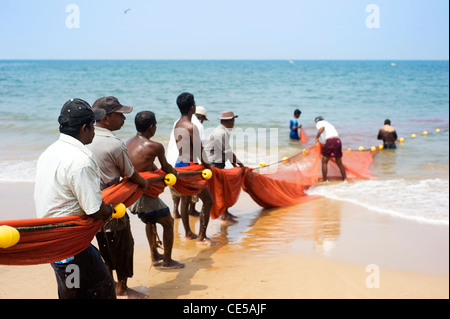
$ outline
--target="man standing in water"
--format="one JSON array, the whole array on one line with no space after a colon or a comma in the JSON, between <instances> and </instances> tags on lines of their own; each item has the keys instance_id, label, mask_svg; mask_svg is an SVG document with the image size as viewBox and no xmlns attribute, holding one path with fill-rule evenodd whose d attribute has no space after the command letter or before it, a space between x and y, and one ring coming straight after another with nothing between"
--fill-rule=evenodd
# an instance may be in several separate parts
<instances>
[{"instance_id":1,"label":"man standing in water","mask_svg":"<svg viewBox=\"0 0 450 319\"><path fill-rule=\"evenodd\" d=\"M162 269L176 269L183 268L184 264L179 263L171 258L174 238L174 231L173 229L174 221L170 214L170 210L160 198L154 198L149 196L144 193L134 204L129 207L133 214L137 214L142 221L146 224L146 234L149 242L153 266L161 265ZM155 171L157 168L154 162L157 157L164 172L177 175L176 170L166 161L164 146L157 142L151 140L156 131L156 119L154 113L149 111L138 112L135 118L135 123L137 132L136 136L131 139L127 142L127 146L131 161L138 172ZM163 240L164 254L160 255L157 250L156 243L156 223L163 225Z\"/></svg>"},{"instance_id":2,"label":"man standing in water","mask_svg":"<svg viewBox=\"0 0 450 319\"><path fill-rule=\"evenodd\" d=\"M385 125L380 129L378 134L377 139L382 140L383 140L383 147L386 149L393 149L397 148L395 143L398 137L395 128L391 125L391 121L387 118L384 123Z\"/></svg>"},{"instance_id":3,"label":"man standing in water","mask_svg":"<svg viewBox=\"0 0 450 319\"><path fill-rule=\"evenodd\" d=\"M181 116L174 128L175 139L177 146L179 152L175 167L185 167L197 163L199 159L206 168L210 168L209 164L205 162L206 156L203 156L203 148L198 129L191 121L193 115L195 114L196 108L195 100L193 95L185 92L179 95L177 99L177 103ZM208 186L197 195L203 203L203 206L200 215L200 224L198 236L191 231L189 224L189 215L188 211L190 196L182 196L180 206L180 212L187 239L197 239L198 243L213 245L216 243L206 236L206 232L210 217L210 213L213 203L213 199Z\"/></svg>"},{"instance_id":4,"label":"man standing in water","mask_svg":"<svg viewBox=\"0 0 450 319\"><path fill-rule=\"evenodd\" d=\"M315 120L318 131L316 138L316 142L319 142L319 138L323 133L322 139L326 142L322 149L322 168L323 180L324 182L328 180L327 174L328 172L328 163L330 158L335 158L336 162L338 166L342 176L342 180L346 180L346 171L343 165L342 160L342 144L337 131L333 125L326 121L324 119L322 116L318 116Z\"/></svg>"}]
</instances>

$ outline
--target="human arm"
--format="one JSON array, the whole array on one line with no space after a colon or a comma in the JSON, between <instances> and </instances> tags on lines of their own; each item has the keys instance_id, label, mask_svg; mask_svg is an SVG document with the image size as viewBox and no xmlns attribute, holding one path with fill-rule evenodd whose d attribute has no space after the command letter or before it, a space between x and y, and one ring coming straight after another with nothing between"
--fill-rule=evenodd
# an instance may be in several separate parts
<instances>
[{"instance_id":1,"label":"human arm","mask_svg":"<svg viewBox=\"0 0 450 319\"><path fill-rule=\"evenodd\" d=\"M144 192L147 190L148 186L148 181L142 177L136 169L135 169L131 177L129 177L130 180L135 183L139 185L144 191Z\"/></svg>"},{"instance_id":2,"label":"human arm","mask_svg":"<svg viewBox=\"0 0 450 319\"><path fill-rule=\"evenodd\" d=\"M113 208L111 205L107 205L102 201L101 205L99 209L96 213L90 215L90 217L94 218L95 219L107 219L111 217L113 212Z\"/></svg>"},{"instance_id":3,"label":"human arm","mask_svg":"<svg viewBox=\"0 0 450 319\"><path fill-rule=\"evenodd\" d=\"M382 130L379 130L379 132L377 138L378 140L382 140L383 138Z\"/></svg>"},{"instance_id":4,"label":"human arm","mask_svg":"<svg viewBox=\"0 0 450 319\"><path fill-rule=\"evenodd\" d=\"M316 136L316 142L319 142L319 138L320 136L324 131L324 127L322 127L318 129L318 132Z\"/></svg>"},{"instance_id":5,"label":"human arm","mask_svg":"<svg viewBox=\"0 0 450 319\"><path fill-rule=\"evenodd\" d=\"M156 154L156 155L161 165L161 169L165 172L175 174L173 175L178 176L178 173L171 164L169 164L165 155L164 145L158 143L156 147L155 146Z\"/></svg>"}]
</instances>

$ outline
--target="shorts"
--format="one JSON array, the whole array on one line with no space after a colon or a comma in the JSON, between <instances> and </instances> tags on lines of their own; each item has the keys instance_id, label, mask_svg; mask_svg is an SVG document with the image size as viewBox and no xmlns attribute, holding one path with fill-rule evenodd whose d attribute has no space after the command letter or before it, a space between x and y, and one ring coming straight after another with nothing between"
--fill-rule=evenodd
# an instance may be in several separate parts
<instances>
[{"instance_id":1,"label":"shorts","mask_svg":"<svg viewBox=\"0 0 450 319\"><path fill-rule=\"evenodd\" d=\"M340 138L336 137L332 138L330 138L326 140L325 144L322 150L322 155L328 158L341 158L342 156L342 144Z\"/></svg>"},{"instance_id":2,"label":"shorts","mask_svg":"<svg viewBox=\"0 0 450 319\"><path fill-rule=\"evenodd\" d=\"M395 143L393 144L384 144L383 148L386 149L396 149L396 145Z\"/></svg>"},{"instance_id":3,"label":"shorts","mask_svg":"<svg viewBox=\"0 0 450 319\"><path fill-rule=\"evenodd\" d=\"M131 232L131 228L128 214L119 220L126 220L127 222L124 227L118 228L113 228L103 227L101 231L98 232L96 236L98 247L105 264L116 271L119 278L129 278L133 277L133 266L134 244L134 240ZM110 223L114 223L118 219L111 219L104 225L108 227Z\"/></svg>"},{"instance_id":4,"label":"shorts","mask_svg":"<svg viewBox=\"0 0 450 319\"><path fill-rule=\"evenodd\" d=\"M99 252L94 246L90 245L87 249L74 256L74 258L67 262L63 261L58 263L51 263L54 270L57 282L59 299L116 299L115 286L113 278L109 272L101 257Z\"/></svg>"},{"instance_id":5,"label":"shorts","mask_svg":"<svg viewBox=\"0 0 450 319\"><path fill-rule=\"evenodd\" d=\"M188 167L193 165L197 165L196 163L192 162L185 162L177 160L177 162L175 164L175 168L184 167Z\"/></svg>"},{"instance_id":6,"label":"shorts","mask_svg":"<svg viewBox=\"0 0 450 319\"><path fill-rule=\"evenodd\" d=\"M182 197L182 195L172 187L170 187L171 196L174 201ZM191 201L194 204L198 202L199 200L197 195L193 195Z\"/></svg>"},{"instance_id":7,"label":"shorts","mask_svg":"<svg viewBox=\"0 0 450 319\"><path fill-rule=\"evenodd\" d=\"M130 207L131 212L136 215L146 224L155 224L161 219L167 216L170 216L170 210L164 202L159 198L154 198L144 194L138 199L139 200Z\"/></svg>"}]
</instances>

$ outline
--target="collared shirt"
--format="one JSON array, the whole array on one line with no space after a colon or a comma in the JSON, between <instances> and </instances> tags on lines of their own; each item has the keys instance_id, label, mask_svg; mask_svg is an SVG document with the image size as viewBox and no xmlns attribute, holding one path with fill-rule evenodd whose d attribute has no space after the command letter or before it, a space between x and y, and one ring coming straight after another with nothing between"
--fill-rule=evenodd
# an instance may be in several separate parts
<instances>
[{"instance_id":1,"label":"collared shirt","mask_svg":"<svg viewBox=\"0 0 450 319\"><path fill-rule=\"evenodd\" d=\"M66 134L61 134L58 141L55 142L42 153L38 160L36 171L36 179L34 195L36 213L39 218L54 217L77 216L90 215L96 213L100 208L102 201L102 194L100 188L100 177L99 168L92 157L92 153L78 140Z\"/></svg>"},{"instance_id":2,"label":"collared shirt","mask_svg":"<svg viewBox=\"0 0 450 319\"><path fill-rule=\"evenodd\" d=\"M95 136L91 144L87 145L87 147L92 153L94 158L100 169L101 182L100 180L101 191L119 182L121 177L131 177L134 172L134 168L128 155L126 145L109 130L105 128L95 126Z\"/></svg>"},{"instance_id":3,"label":"collared shirt","mask_svg":"<svg viewBox=\"0 0 450 319\"><path fill-rule=\"evenodd\" d=\"M324 129L323 133L321 134L321 138L325 141L330 138L337 137L339 137L338 133L334 126L328 122L324 120L317 122L316 127L318 130L323 127Z\"/></svg>"},{"instance_id":4,"label":"collared shirt","mask_svg":"<svg viewBox=\"0 0 450 319\"><path fill-rule=\"evenodd\" d=\"M219 163L224 164L228 160L233 161L233 151L229 143L231 134L231 129L226 128L224 125L220 124L219 126L212 131L206 144L204 149L209 162L212 163Z\"/></svg>"}]
</instances>

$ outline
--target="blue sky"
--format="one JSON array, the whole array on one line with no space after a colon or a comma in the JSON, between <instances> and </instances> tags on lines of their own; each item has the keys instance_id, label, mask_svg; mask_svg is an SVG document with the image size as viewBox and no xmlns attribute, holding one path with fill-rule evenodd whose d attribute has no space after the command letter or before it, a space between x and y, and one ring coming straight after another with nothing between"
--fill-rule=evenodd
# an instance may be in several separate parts
<instances>
[{"instance_id":1,"label":"blue sky","mask_svg":"<svg viewBox=\"0 0 450 319\"><path fill-rule=\"evenodd\" d=\"M0 0L0 59L324 59L384 59L391 60L414 59L449 59L449 2L444 0L276 0L69 0ZM65 21L70 14L65 11L68 4L75 4L79 9L79 28L68 28ZM379 28L367 28L366 20L373 12L365 12L368 4L376 4L379 9Z\"/></svg>"}]
</instances>

